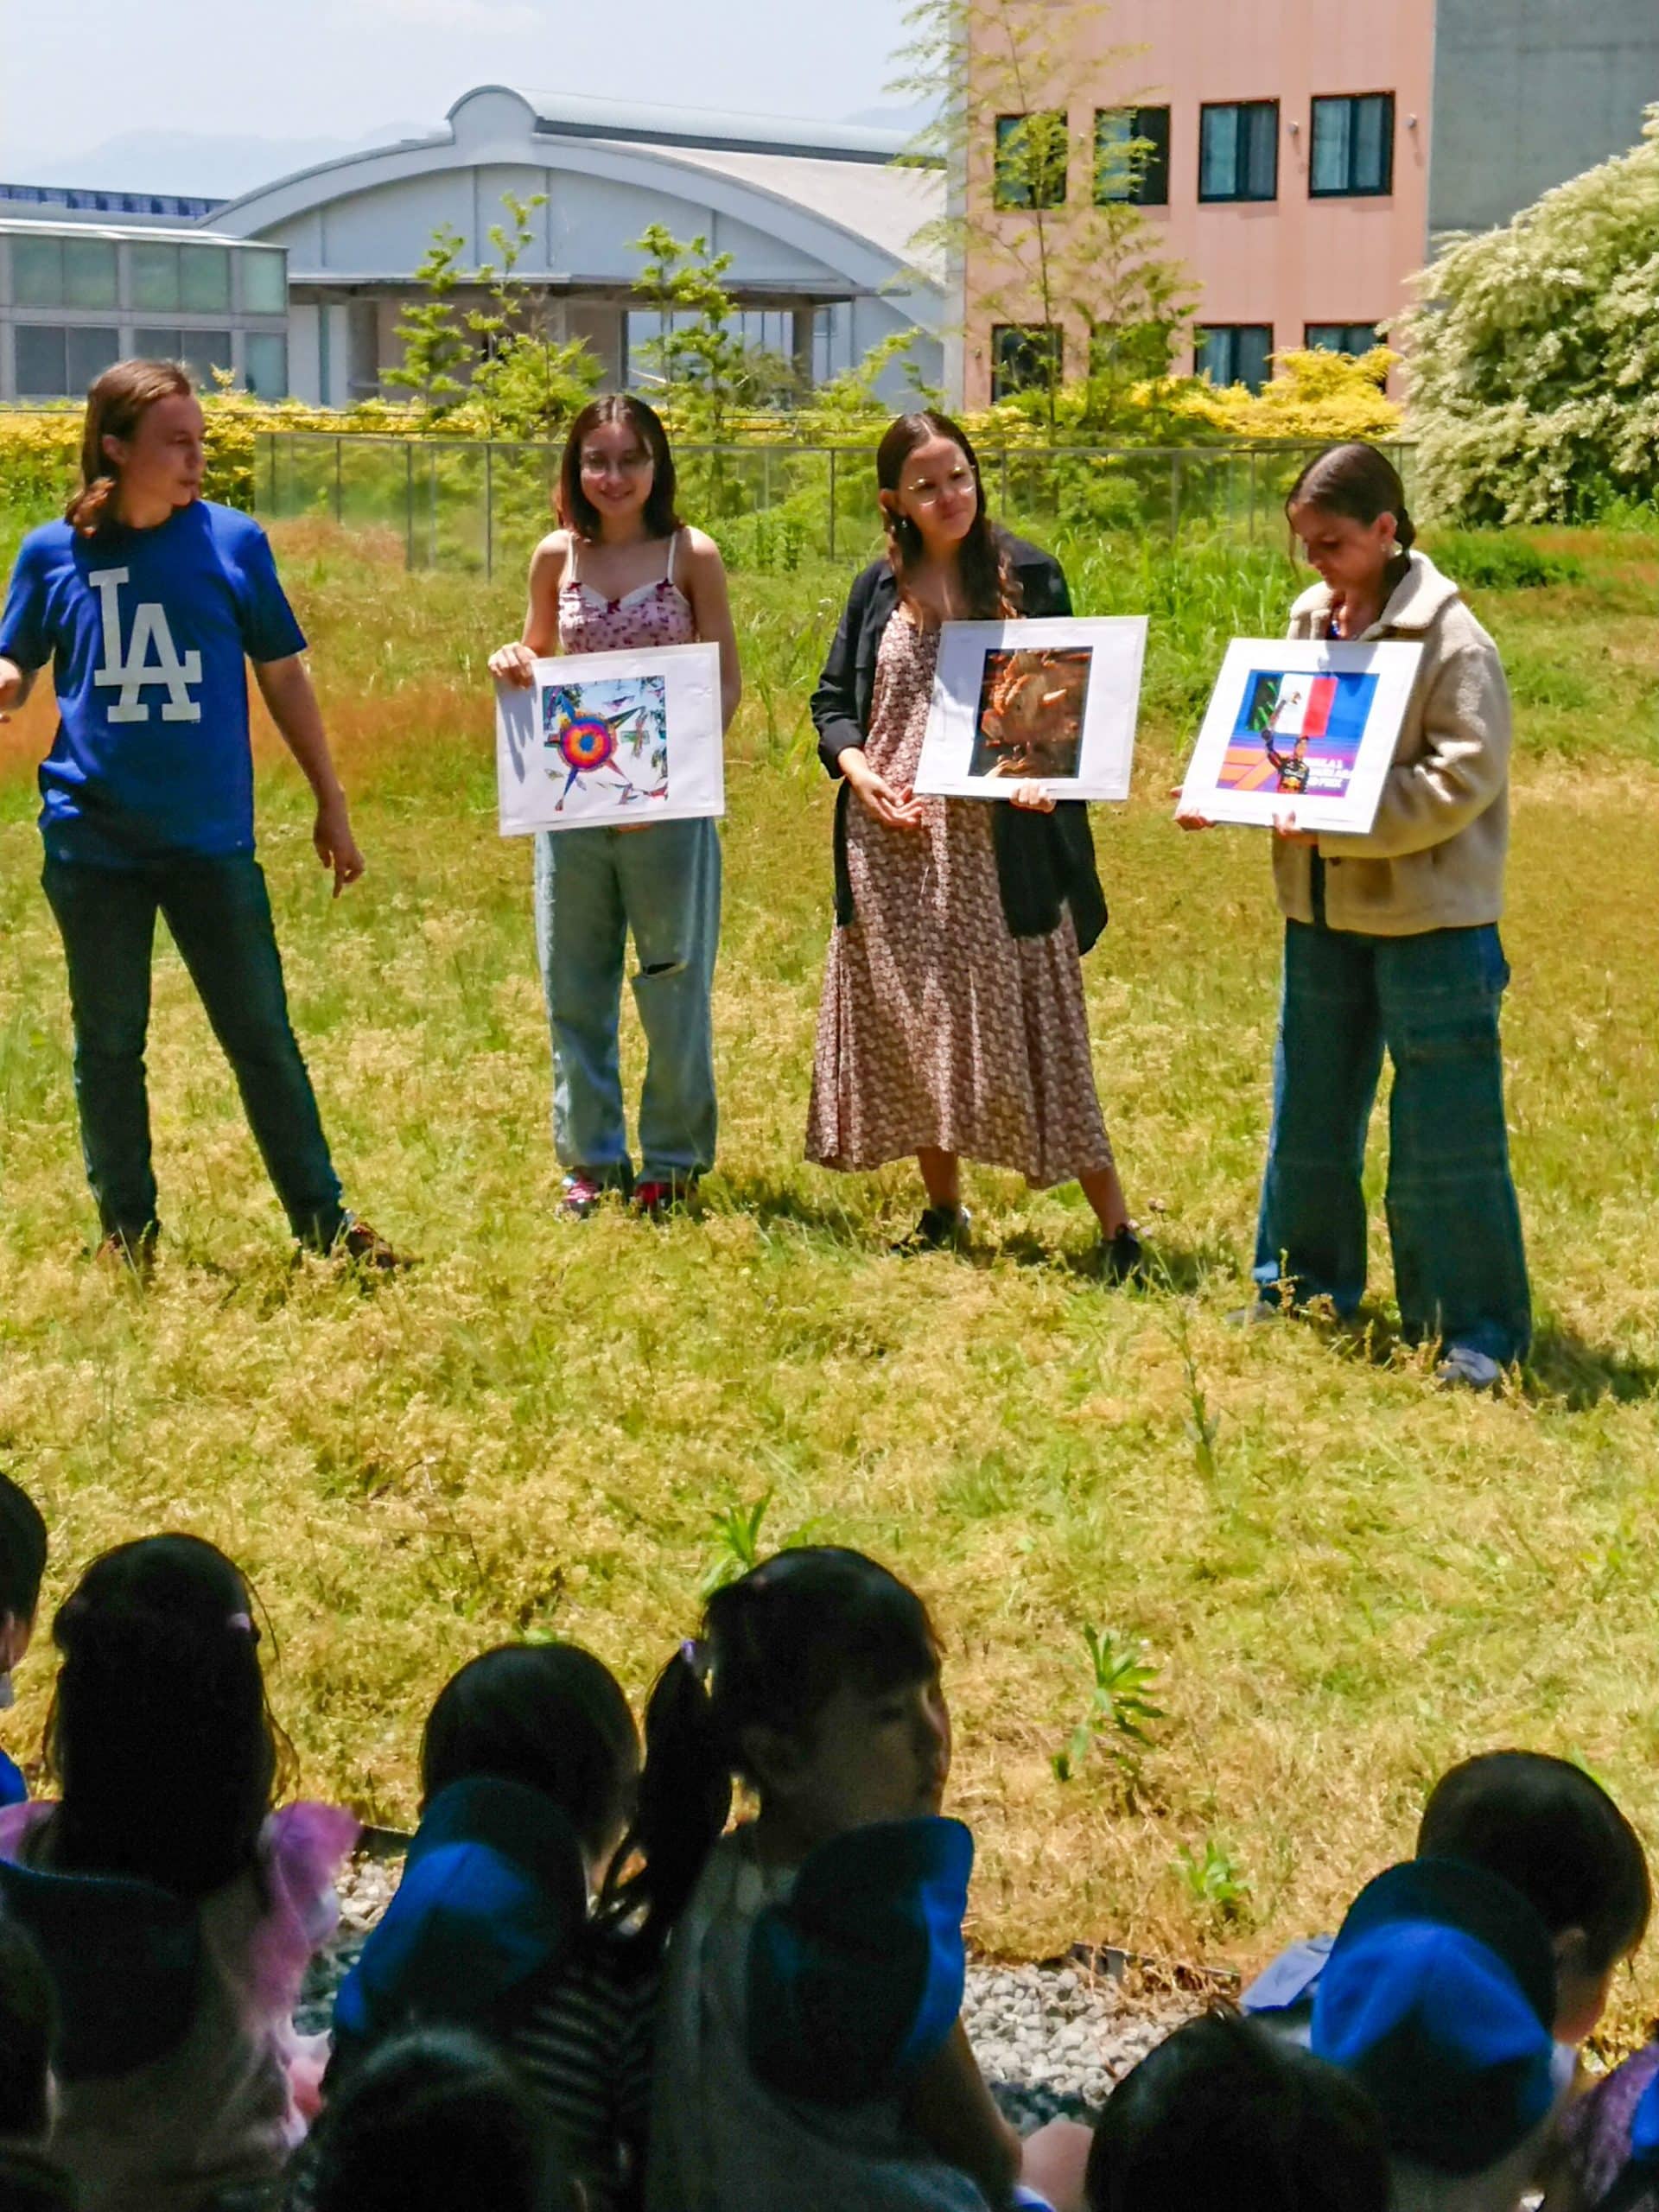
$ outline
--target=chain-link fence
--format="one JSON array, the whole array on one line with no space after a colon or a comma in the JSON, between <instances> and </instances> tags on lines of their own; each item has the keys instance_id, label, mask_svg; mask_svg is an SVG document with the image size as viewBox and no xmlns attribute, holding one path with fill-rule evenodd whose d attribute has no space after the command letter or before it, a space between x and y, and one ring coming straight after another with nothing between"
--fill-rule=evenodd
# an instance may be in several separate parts
<instances>
[{"instance_id":1,"label":"chain-link fence","mask_svg":"<svg viewBox=\"0 0 1659 2212\"><path fill-rule=\"evenodd\" d=\"M255 510L266 521L321 517L350 530L385 532L401 543L408 567L483 575L520 570L537 537L550 526L550 492L559 455L554 447L438 438L416 439L308 432L261 432L255 442ZM1285 493L1319 442L1165 448L1019 448L980 455L994 512L1021 531L1178 536L1193 531L1247 541L1281 526ZM676 446L681 511L717 536L730 566L779 572L820 557L854 563L879 545L873 457L868 448L756 444ZM1410 448L1395 443L1386 448L1409 479Z\"/></svg>"}]
</instances>

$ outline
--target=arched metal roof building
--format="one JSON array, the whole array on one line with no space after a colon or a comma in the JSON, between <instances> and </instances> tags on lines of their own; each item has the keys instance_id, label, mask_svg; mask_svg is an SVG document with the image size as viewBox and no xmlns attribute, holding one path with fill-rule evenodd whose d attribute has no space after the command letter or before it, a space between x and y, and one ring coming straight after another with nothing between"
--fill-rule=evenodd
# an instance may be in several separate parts
<instances>
[{"instance_id":1,"label":"arched metal roof building","mask_svg":"<svg viewBox=\"0 0 1659 2212\"><path fill-rule=\"evenodd\" d=\"M213 231L287 248L290 291L289 385L296 396L336 405L372 394L400 352L393 330L434 231L446 224L461 234L467 268L493 257L487 231L502 219L501 194L546 195L520 275L545 285L555 332L585 339L618 383L628 379L630 351L656 324L630 294L640 262L631 244L652 223L734 256L727 283L743 311L746 334L790 358L815 382L855 360L893 330L913 329L915 365L930 382L939 378L944 305L943 271L916 239L944 211L943 173L893 163L903 141L877 131L608 104L485 85L457 100L442 130L303 169L213 211Z\"/></svg>"}]
</instances>

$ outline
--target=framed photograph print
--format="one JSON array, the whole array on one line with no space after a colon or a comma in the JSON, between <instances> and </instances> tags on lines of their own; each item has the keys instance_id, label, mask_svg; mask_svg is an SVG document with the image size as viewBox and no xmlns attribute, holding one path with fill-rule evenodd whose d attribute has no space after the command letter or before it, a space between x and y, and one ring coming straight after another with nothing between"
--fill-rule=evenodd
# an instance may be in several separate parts
<instances>
[{"instance_id":1,"label":"framed photograph print","mask_svg":"<svg viewBox=\"0 0 1659 2212\"><path fill-rule=\"evenodd\" d=\"M1184 782L1179 809L1217 822L1271 826L1277 816L1293 810L1299 828L1313 831L1364 833L1372 826L1421 660L1422 645L1406 642L1236 641L1230 647Z\"/></svg>"},{"instance_id":2,"label":"framed photograph print","mask_svg":"<svg viewBox=\"0 0 1659 2212\"><path fill-rule=\"evenodd\" d=\"M1013 785L1030 779L1056 798L1123 801L1128 795L1147 624L1146 617L1064 618L946 624L942 631L931 714L915 783L918 794L1006 799Z\"/></svg>"},{"instance_id":3,"label":"framed photograph print","mask_svg":"<svg viewBox=\"0 0 1659 2212\"><path fill-rule=\"evenodd\" d=\"M723 813L723 753L719 649L711 643L537 659L532 688L497 685L497 753L500 827L504 836L569 827L628 826Z\"/></svg>"}]
</instances>

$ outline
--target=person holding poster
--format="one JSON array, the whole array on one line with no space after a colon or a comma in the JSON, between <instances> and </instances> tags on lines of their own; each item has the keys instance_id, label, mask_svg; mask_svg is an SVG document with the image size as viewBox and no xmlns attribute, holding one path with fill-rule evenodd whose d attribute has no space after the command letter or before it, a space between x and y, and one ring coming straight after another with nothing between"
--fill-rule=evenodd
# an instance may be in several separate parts
<instances>
[{"instance_id":1,"label":"person holding poster","mask_svg":"<svg viewBox=\"0 0 1659 2212\"><path fill-rule=\"evenodd\" d=\"M1031 780L1010 782L1007 801L917 798L912 787L930 712L942 625L950 620L1069 614L1070 592L1058 562L991 524L971 442L950 418L928 410L897 419L879 445L875 470L888 550L855 581L811 705L824 767L842 782L835 819L836 915L820 1008L807 1145L808 1158L838 1171L868 1170L914 1154L927 1197L912 1247L955 1247L967 1236L959 1163L963 1155L1021 1173L1037 1188L1079 1180L1101 1226L1103 1273L1116 1281L1139 1273L1144 1260L1117 1173L1096 1090L1080 963L1108 919L1084 805L1056 802Z\"/></svg>"},{"instance_id":2,"label":"person holding poster","mask_svg":"<svg viewBox=\"0 0 1659 2212\"><path fill-rule=\"evenodd\" d=\"M202 498L204 416L188 372L172 361L125 360L104 372L88 393L77 490L63 520L30 531L20 550L0 626L0 720L26 696L37 671L51 664L60 723L40 774L44 889L65 945L74 1036L74 1084L85 1164L100 1216L103 1254L149 1275L160 1233L144 1063L156 917L163 916L235 1074L261 1154L299 1243L381 1270L404 1264L381 1236L345 1209L308 1074L292 1030L264 877L255 855L254 797L245 663L251 659L266 707L316 796L314 846L338 893L365 873L303 656L305 639L284 595L264 533L252 518Z\"/></svg>"},{"instance_id":3,"label":"person holding poster","mask_svg":"<svg viewBox=\"0 0 1659 2212\"><path fill-rule=\"evenodd\" d=\"M575 827L537 835L535 866L537 938L555 1059L554 1140L565 1173L561 1211L585 1219L613 1190L652 1218L683 1204L714 1160L717 1122L710 1001L721 918L721 852L716 822L707 817L642 824ZM562 526L543 540L532 556L524 635L491 657L489 671L498 681L532 687L537 658L554 654L614 653L703 641L720 647L723 724L728 727L741 697L741 673L723 564L714 541L679 520L674 461L662 421L641 399L613 393L594 400L575 418L563 450L556 499ZM648 1051L639 1118L641 1174L635 1183L619 1071L620 993L630 930L639 966L632 985Z\"/></svg>"},{"instance_id":4,"label":"person holding poster","mask_svg":"<svg viewBox=\"0 0 1659 2212\"><path fill-rule=\"evenodd\" d=\"M1288 522L1321 580L1295 604L1291 637L1421 642L1424 652L1374 823L1367 833L1311 836L1297 829L1294 798L1276 819L1274 874L1286 924L1283 1004L1275 1059L1275 1097L1254 1269L1259 1300L1240 1319L1267 1319L1325 1297L1343 1318L1357 1309L1366 1281L1366 1213L1361 1178L1368 1126L1385 1050L1394 1064L1387 1211L1399 1306L1408 1340L1437 1344L1443 1383L1486 1390L1529 1348L1530 1298L1519 1211L1509 1161L1498 1014L1510 973L1499 938L1509 823L1510 699L1497 648L1452 582L1417 550L1402 480L1384 454L1357 442L1328 449L1305 470L1287 499Z\"/></svg>"}]
</instances>

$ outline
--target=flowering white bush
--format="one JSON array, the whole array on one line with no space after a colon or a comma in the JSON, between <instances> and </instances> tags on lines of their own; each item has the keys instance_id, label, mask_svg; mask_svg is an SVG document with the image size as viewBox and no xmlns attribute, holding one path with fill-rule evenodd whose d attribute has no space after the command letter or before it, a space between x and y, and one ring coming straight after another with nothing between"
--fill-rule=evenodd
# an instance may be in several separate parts
<instances>
[{"instance_id":1,"label":"flowering white bush","mask_svg":"<svg viewBox=\"0 0 1659 2212\"><path fill-rule=\"evenodd\" d=\"M1418 302L1402 324L1412 363L1411 413L1425 505L1471 524L1591 518L1614 500L1651 501L1659 487L1659 105L1649 108L1641 144L1552 191L1502 229L1453 242L1416 281Z\"/></svg>"}]
</instances>

